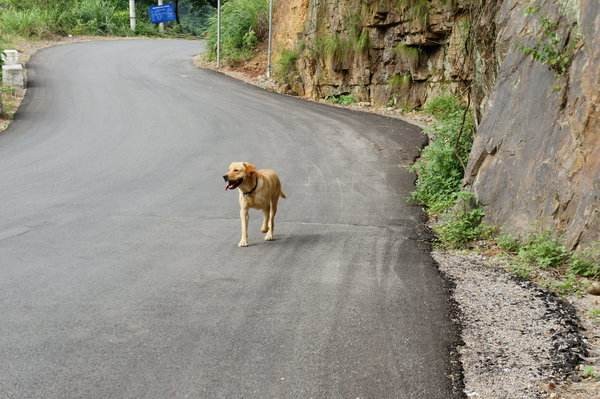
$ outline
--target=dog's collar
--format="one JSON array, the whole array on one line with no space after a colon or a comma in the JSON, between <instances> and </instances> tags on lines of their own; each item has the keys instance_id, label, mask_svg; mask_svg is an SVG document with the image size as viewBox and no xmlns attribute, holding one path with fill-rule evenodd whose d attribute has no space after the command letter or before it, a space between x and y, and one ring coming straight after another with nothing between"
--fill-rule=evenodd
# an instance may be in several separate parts
<instances>
[{"instance_id":1,"label":"dog's collar","mask_svg":"<svg viewBox=\"0 0 600 399\"><path fill-rule=\"evenodd\" d=\"M256 178L256 183L254 187L251 191L247 192L243 192L242 190L242 192L244 196L248 196L255 192L256 188L257 190L258 182L258 175Z\"/></svg>"}]
</instances>

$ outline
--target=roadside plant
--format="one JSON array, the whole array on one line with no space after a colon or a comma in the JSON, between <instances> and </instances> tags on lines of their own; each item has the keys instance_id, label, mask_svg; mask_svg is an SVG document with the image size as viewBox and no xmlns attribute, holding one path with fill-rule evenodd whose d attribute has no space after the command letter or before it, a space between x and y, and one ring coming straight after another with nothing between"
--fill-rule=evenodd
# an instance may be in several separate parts
<instances>
[{"instance_id":1,"label":"roadside plant","mask_svg":"<svg viewBox=\"0 0 600 399\"><path fill-rule=\"evenodd\" d=\"M412 194L413 200L426 206L430 214L436 215L442 213L453 205L457 199L457 194L460 190L463 176L473 140L474 127L471 115L466 108L454 97L450 95L444 95L431 100L425 107L425 111L433 116L435 120L431 127L424 129L431 140L428 146L422 151L420 159L416 161L411 169L417 173L416 189Z\"/></svg>"},{"instance_id":2,"label":"roadside plant","mask_svg":"<svg viewBox=\"0 0 600 399\"><path fill-rule=\"evenodd\" d=\"M518 252L519 259L527 264L534 266L536 265L543 269L554 268L562 265L568 260L569 256L568 252L564 246L548 232L543 232L532 236L522 245Z\"/></svg>"},{"instance_id":3,"label":"roadside plant","mask_svg":"<svg viewBox=\"0 0 600 399\"><path fill-rule=\"evenodd\" d=\"M483 223L483 219L485 215L483 210L477 203L472 193L468 192L460 192L456 194L457 201L453 208L441 215L438 221L433 228L442 246L446 248L456 249L464 247L467 244L476 240L490 237L492 233L491 227Z\"/></svg>"},{"instance_id":4,"label":"roadside plant","mask_svg":"<svg viewBox=\"0 0 600 399\"><path fill-rule=\"evenodd\" d=\"M294 77L297 73L297 68L296 64L299 57L299 52L296 50L284 49L280 54L274 66L275 78L279 81L284 82L290 84Z\"/></svg>"},{"instance_id":5,"label":"roadside plant","mask_svg":"<svg viewBox=\"0 0 600 399\"><path fill-rule=\"evenodd\" d=\"M500 235L496 238L496 242L498 246L503 250L507 252L512 254L516 254L520 248L520 244L518 240L512 236L505 233Z\"/></svg>"},{"instance_id":6,"label":"roadside plant","mask_svg":"<svg viewBox=\"0 0 600 399\"><path fill-rule=\"evenodd\" d=\"M575 274L585 277L596 279L600 279L600 243L597 244L578 252L576 252L571 256L570 263L570 271Z\"/></svg>"},{"instance_id":7,"label":"roadside plant","mask_svg":"<svg viewBox=\"0 0 600 399\"><path fill-rule=\"evenodd\" d=\"M356 99L352 94L340 94L338 95L334 95L326 97L326 100L332 103L340 105L350 105L358 101Z\"/></svg>"}]
</instances>

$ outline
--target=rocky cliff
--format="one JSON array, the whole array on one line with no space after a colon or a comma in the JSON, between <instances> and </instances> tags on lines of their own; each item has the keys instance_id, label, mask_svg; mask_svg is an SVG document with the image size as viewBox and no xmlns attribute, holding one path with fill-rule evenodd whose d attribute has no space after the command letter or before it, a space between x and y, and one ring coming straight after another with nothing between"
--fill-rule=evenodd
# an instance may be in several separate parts
<instances>
[{"instance_id":1,"label":"rocky cliff","mask_svg":"<svg viewBox=\"0 0 600 399\"><path fill-rule=\"evenodd\" d=\"M494 19L497 27L496 53L501 65L489 102L476 136L465 179L485 206L488 219L511 233L522 234L533 230L550 229L563 233L565 241L572 247L600 239L600 39L600 3L596 0L541 0L535 1L505 0Z\"/></svg>"},{"instance_id":2,"label":"rocky cliff","mask_svg":"<svg viewBox=\"0 0 600 399\"><path fill-rule=\"evenodd\" d=\"M275 13L275 42L276 54L286 50L296 52L298 59L295 65L295 73L280 79L284 85L284 90L314 98L351 94L357 101L367 101L377 105L394 105L407 108L419 107L429 98L445 90L464 94L474 77L471 59L467 54L467 38L472 29L470 14L473 8L470 0L398 0L376 1L346 0L290 0L278 4ZM485 71L482 76L490 75Z\"/></svg>"},{"instance_id":3,"label":"rocky cliff","mask_svg":"<svg viewBox=\"0 0 600 399\"><path fill-rule=\"evenodd\" d=\"M283 91L314 98L351 95L355 100L404 108L416 108L441 92L451 92L471 102L478 128L464 183L471 188L486 207L487 220L512 233L522 235L534 230L549 229L563 233L565 241L572 247L600 239L600 135L598 120L600 69L600 2L593 0L290 0L278 3L275 12L275 59L285 52L289 61L278 76Z\"/></svg>"}]
</instances>

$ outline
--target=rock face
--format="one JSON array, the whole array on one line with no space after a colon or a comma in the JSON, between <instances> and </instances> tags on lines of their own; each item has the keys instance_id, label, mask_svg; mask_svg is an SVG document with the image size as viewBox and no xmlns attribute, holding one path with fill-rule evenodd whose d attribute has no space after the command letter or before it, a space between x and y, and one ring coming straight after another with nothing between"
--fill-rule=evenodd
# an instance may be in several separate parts
<instances>
[{"instance_id":1,"label":"rock face","mask_svg":"<svg viewBox=\"0 0 600 399\"><path fill-rule=\"evenodd\" d=\"M275 61L283 50L298 51L297 74L286 86L292 92L314 98L322 98L344 94L351 94L359 101L369 101L376 105L390 104L400 107L413 108L422 105L429 98L445 90L463 94L473 78L471 63L466 55L465 41L471 28L466 4L471 4L469 0L450 1L438 0L392 0L372 1L350 0L290 0L277 3L275 13L275 32L274 37Z\"/></svg>"},{"instance_id":2,"label":"rock face","mask_svg":"<svg viewBox=\"0 0 600 399\"><path fill-rule=\"evenodd\" d=\"M600 42L600 3L596 0L535 1L505 0L496 16L498 35L496 41L496 55L502 62L490 100L476 136L465 178L485 207L488 220L508 232L520 235L536 230L551 230L563 233L565 242L573 247L600 239ZM539 62L524 54L523 47L531 47L549 42L542 25L549 21L558 21L556 32L560 40L561 54L569 55L569 45L572 50L572 64L562 73L551 67L551 61Z\"/></svg>"},{"instance_id":3,"label":"rock face","mask_svg":"<svg viewBox=\"0 0 600 399\"><path fill-rule=\"evenodd\" d=\"M600 40L600 2L595 0L434 0L290 0L275 3L275 62L283 50L295 52L296 60L282 87L284 91L314 98L351 94L356 100L405 108L415 108L442 92L451 92L471 101L478 130L465 177L465 185L473 190L484 205L488 221L513 234L524 235L535 230L559 231L569 246L584 245L600 238Z\"/></svg>"}]
</instances>

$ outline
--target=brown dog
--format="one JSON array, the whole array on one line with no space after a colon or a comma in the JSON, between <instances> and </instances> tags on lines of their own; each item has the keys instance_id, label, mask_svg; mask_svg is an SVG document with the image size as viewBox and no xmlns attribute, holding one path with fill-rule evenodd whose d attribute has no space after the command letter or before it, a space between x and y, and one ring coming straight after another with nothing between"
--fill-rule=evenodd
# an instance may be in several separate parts
<instances>
[{"instance_id":1,"label":"brown dog","mask_svg":"<svg viewBox=\"0 0 600 399\"><path fill-rule=\"evenodd\" d=\"M273 240L274 230L274 222L279 197L286 198L282 190L280 181L277 175L273 170L268 169L256 170L255 165L245 162L234 162L230 164L227 174L222 177L227 183L225 190L239 188L239 194L240 213L241 223L241 239L238 245L240 247L244 247L248 246L248 208L262 209L264 217L261 230L265 234L265 240L269 241Z\"/></svg>"}]
</instances>

